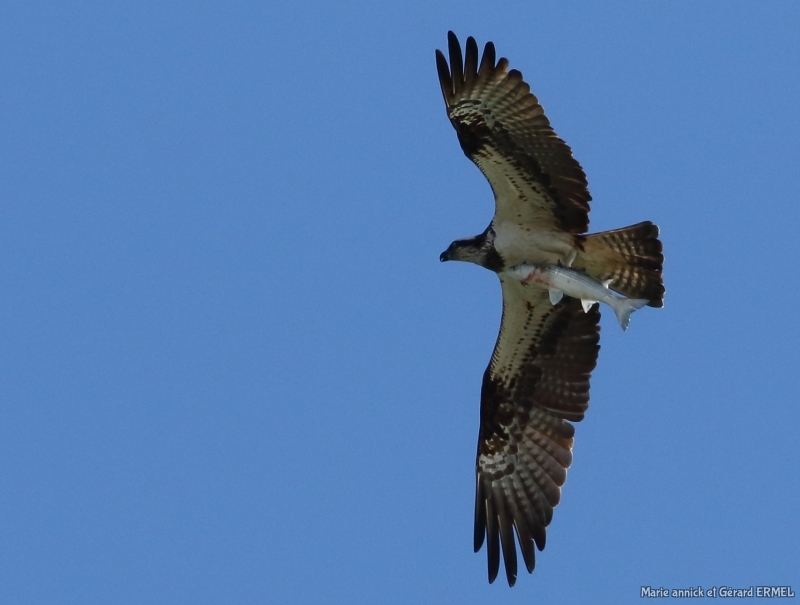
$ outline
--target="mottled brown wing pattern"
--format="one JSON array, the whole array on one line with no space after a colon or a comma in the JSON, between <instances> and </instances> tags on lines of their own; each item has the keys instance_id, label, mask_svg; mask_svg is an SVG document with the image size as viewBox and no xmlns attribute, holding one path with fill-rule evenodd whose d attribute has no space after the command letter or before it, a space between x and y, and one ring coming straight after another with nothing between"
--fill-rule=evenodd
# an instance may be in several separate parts
<instances>
[{"instance_id":1,"label":"mottled brown wing pattern","mask_svg":"<svg viewBox=\"0 0 800 605\"><path fill-rule=\"evenodd\" d=\"M599 349L599 312L597 304L586 314L577 300L566 297L556 306L551 305L546 291L511 280L502 280L504 307L501 329L492 359L484 376L481 398L481 421L476 467L476 496L474 545L477 552L487 540L489 582L497 577L502 549L508 583L514 585L517 574L516 534L526 567L530 573L535 565L534 543L540 551L545 547L546 527L550 522L572 459L573 425L567 420L580 421L588 407L590 374L595 366Z\"/></svg>"},{"instance_id":2,"label":"mottled brown wing pattern","mask_svg":"<svg viewBox=\"0 0 800 605\"><path fill-rule=\"evenodd\" d=\"M495 48L491 42L486 44L482 58L478 64L478 47L472 36L467 39L465 61L457 37L448 32L449 64L440 50L436 51L438 74L449 117L455 129L464 153L477 164L489 181L495 193L498 217L532 223L546 227L552 225L571 233L583 233L587 230L590 196L584 172L566 143L555 134L543 109L518 70L508 70L508 62L504 57L495 62Z\"/></svg>"}]
</instances>

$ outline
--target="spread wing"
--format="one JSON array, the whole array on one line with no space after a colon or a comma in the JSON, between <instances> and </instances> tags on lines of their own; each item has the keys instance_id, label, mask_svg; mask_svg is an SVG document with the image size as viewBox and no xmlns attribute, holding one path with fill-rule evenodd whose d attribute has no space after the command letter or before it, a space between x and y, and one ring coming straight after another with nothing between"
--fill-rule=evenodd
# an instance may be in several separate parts
<instances>
[{"instance_id":1,"label":"spread wing","mask_svg":"<svg viewBox=\"0 0 800 605\"><path fill-rule=\"evenodd\" d=\"M517 557L514 536L515 530L526 567L532 573L535 564L534 543L541 551L545 545L545 528L550 522L571 462L574 427L569 421L580 421L588 407L590 374L595 366L599 349L599 312L597 304L585 314L578 300L566 296L555 307L551 304L546 290L501 278L504 305L500 334L483 381L481 397L481 420L476 467L475 552L487 539L489 583L496 579L502 549L508 582L512 587L517 577Z\"/></svg>"},{"instance_id":2,"label":"spread wing","mask_svg":"<svg viewBox=\"0 0 800 605\"><path fill-rule=\"evenodd\" d=\"M495 49L493 43L487 43L479 65L477 44L472 37L467 38L465 62L458 41L453 32L448 32L450 66L441 51L436 51L437 69L448 115L456 131L463 151L480 169L490 182L496 201L496 218L510 220L543 229L559 229L576 234L583 233L588 229L589 195L585 174L569 148L554 132L540 105L518 70L508 70L508 62L504 57L495 63Z\"/></svg>"}]
</instances>

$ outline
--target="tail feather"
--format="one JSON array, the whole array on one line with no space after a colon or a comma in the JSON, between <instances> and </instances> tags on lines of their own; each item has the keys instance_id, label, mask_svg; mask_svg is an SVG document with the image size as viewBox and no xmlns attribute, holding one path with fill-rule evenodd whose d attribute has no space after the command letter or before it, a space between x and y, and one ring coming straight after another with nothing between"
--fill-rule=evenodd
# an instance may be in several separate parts
<instances>
[{"instance_id":1,"label":"tail feather","mask_svg":"<svg viewBox=\"0 0 800 605\"><path fill-rule=\"evenodd\" d=\"M612 280L610 288L627 297L637 299L647 299L647 304L653 307L662 307L665 290L662 277L663 259L662 244L658 238L659 228L651 222L647 221L624 228L587 235L583 243L583 250L579 252L573 264L574 268L583 269L593 277L601 281Z\"/></svg>"}]
</instances>

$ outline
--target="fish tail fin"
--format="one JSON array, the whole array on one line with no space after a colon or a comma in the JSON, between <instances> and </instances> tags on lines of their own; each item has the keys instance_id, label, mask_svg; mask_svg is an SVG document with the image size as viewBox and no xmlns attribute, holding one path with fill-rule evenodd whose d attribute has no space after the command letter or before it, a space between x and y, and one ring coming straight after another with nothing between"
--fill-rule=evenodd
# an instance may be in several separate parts
<instances>
[{"instance_id":1,"label":"fish tail fin","mask_svg":"<svg viewBox=\"0 0 800 605\"><path fill-rule=\"evenodd\" d=\"M619 323L623 330L623 331L627 330L632 312L641 308L649 303L649 299L617 298L618 302L613 305L613 308Z\"/></svg>"},{"instance_id":2,"label":"fish tail fin","mask_svg":"<svg viewBox=\"0 0 800 605\"><path fill-rule=\"evenodd\" d=\"M582 249L573 263L573 268L583 269L591 276L601 281L611 280L610 287L624 296L637 299L647 299L647 304L653 307L662 307L665 290L662 277L663 261L662 244L658 238L659 228L651 222L647 221L635 225L585 236Z\"/></svg>"}]
</instances>

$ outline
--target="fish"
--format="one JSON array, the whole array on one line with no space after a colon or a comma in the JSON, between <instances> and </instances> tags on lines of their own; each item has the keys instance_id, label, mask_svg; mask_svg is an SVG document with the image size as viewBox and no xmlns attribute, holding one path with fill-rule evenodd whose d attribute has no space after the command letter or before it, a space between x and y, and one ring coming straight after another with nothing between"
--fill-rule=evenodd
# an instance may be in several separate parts
<instances>
[{"instance_id":1,"label":"fish","mask_svg":"<svg viewBox=\"0 0 800 605\"><path fill-rule=\"evenodd\" d=\"M535 284L548 289L551 304L556 305L562 298L564 294L580 300L584 311L588 312L595 303L603 302L612 308L623 331L627 330L632 313L649 303L648 299L636 299L624 297L613 292L609 287L613 280L599 281L585 273L560 264L539 264L523 263L506 270L505 273L525 284Z\"/></svg>"}]
</instances>

